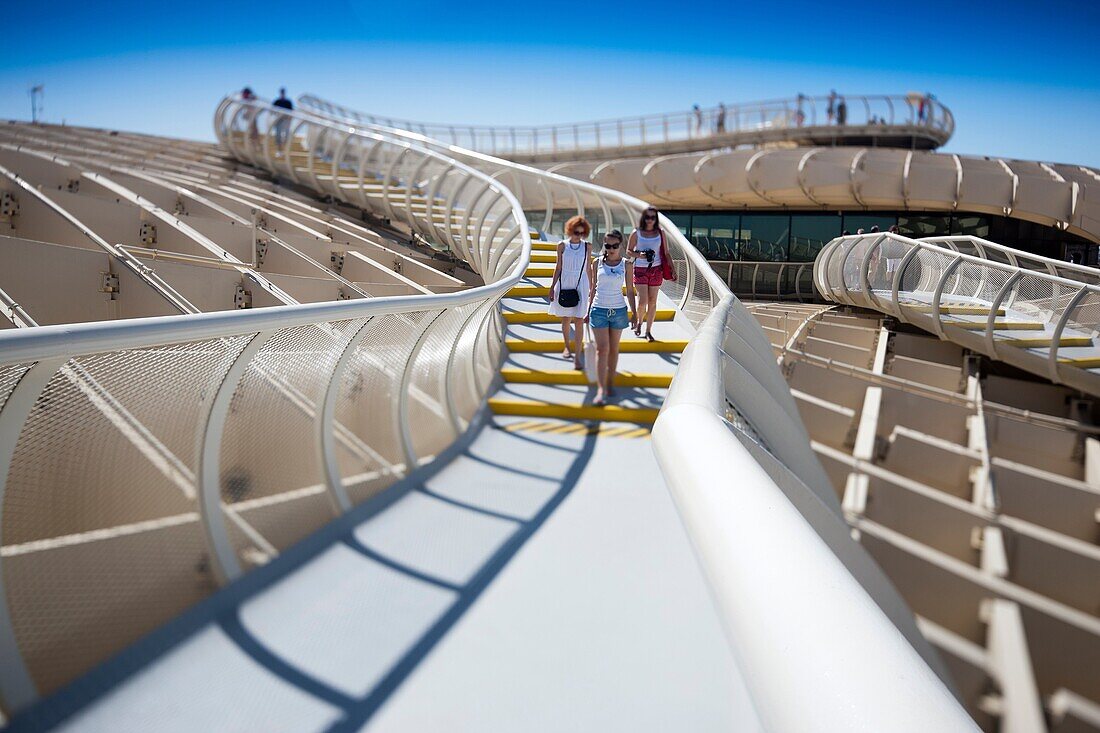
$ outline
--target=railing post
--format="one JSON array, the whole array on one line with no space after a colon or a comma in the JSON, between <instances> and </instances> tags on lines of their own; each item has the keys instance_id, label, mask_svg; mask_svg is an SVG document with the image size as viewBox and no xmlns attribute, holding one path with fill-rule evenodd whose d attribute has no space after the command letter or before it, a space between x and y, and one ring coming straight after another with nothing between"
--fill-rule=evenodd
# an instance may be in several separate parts
<instances>
[{"instance_id":1,"label":"railing post","mask_svg":"<svg viewBox=\"0 0 1100 733\"><path fill-rule=\"evenodd\" d=\"M1086 284L1079 289L1070 300L1055 327L1048 355L1048 374L1051 381L1056 384L1061 383L1058 367L1057 355L1060 348L1061 336L1073 311L1090 290L1090 286Z\"/></svg>"},{"instance_id":2,"label":"railing post","mask_svg":"<svg viewBox=\"0 0 1100 733\"><path fill-rule=\"evenodd\" d=\"M948 265L944 270L938 281L933 295L931 316L933 320L934 329L938 337L942 339L946 339L943 328L941 312L941 302L943 290L947 280L963 261L963 255L957 255Z\"/></svg>"},{"instance_id":3,"label":"railing post","mask_svg":"<svg viewBox=\"0 0 1100 733\"><path fill-rule=\"evenodd\" d=\"M25 372L0 409L0 532L2 532L6 487L14 454L24 426L39 396L59 369L67 362L67 358L40 360ZM11 617L11 608L6 597L6 585L3 574L3 559L0 555L0 660L0 697L9 711L16 711L34 702L38 697L38 692L19 648Z\"/></svg>"},{"instance_id":4,"label":"railing post","mask_svg":"<svg viewBox=\"0 0 1100 733\"><path fill-rule=\"evenodd\" d=\"M329 377L321 402L321 409L316 412L315 422L318 450L326 484L329 494L337 513L343 513L351 509L351 502L343 484L336 453L336 445L334 427L336 402L343 376L355 353L361 337L373 321L372 316L358 327L344 347Z\"/></svg>"},{"instance_id":5,"label":"railing post","mask_svg":"<svg viewBox=\"0 0 1100 733\"><path fill-rule=\"evenodd\" d=\"M408 477L418 466L418 461L408 420L408 409L409 393L413 371L418 356L425 342L430 329L444 314L448 313L449 309L443 309L428 319L419 330L416 340L405 363L399 387L397 408L395 414L397 431L400 436L403 454L405 458L405 468L403 475Z\"/></svg>"},{"instance_id":6,"label":"railing post","mask_svg":"<svg viewBox=\"0 0 1100 733\"><path fill-rule=\"evenodd\" d=\"M895 314L902 322L909 322L909 319L905 317L901 309L899 295L900 287L904 271L919 252L922 246L919 243L912 246L901 259L896 270L892 281L891 296L891 301L893 305Z\"/></svg>"},{"instance_id":7,"label":"railing post","mask_svg":"<svg viewBox=\"0 0 1100 733\"><path fill-rule=\"evenodd\" d=\"M225 426L232 398L241 379L253 358L264 344L274 336L277 331L265 331L254 335L234 360L219 385L198 433L197 470L200 517L211 555L211 568L219 584L224 585L241 575L241 568L225 525L222 508L220 478L220 455Z\"/></svg>"},{"instance_id":8,"label":"railing post","mask_svg":"<svg viewBox=\"0 0 1100 733\"><path fill-rule=\"evenodd\" d=\"M874 241L868 248L861 263L859 275L864 298L869 308L873 307L875 302L871 290L869 274L868 269L870 260L874 252L880 248L882 242L886 237L885 233Z\"/></svg>"},{"instance_id":9,"label":"railing post","mask_svg":"<svg viewBox=\"0 0 1100 733\"><path fill-rule=\"evenodd\" d=\"M991 304L990 311L987 318L985 338L989 356L996 359L998 357L996 349L994 336L996 316L1002 302L1018 281L1022 278L1024 273L1020 269L1011 274L1004 284L999 290Z\"/></svg>"}]
</instances>

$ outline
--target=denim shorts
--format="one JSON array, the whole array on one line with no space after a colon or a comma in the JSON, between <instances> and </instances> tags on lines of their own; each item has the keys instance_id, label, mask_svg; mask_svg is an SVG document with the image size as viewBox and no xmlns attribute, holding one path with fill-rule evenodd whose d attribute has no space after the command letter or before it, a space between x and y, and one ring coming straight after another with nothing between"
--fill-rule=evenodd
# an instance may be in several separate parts
<instances>
[{"instance_id":1,"label":"denim shorts","mask_svg":"<svg viewBox=\"0 0 1100 733\"><path fill-rule=\"evenodd\" d=\"M609 308L599 308L593 307L590 314L590 324L593 329L606 328L610 328L622 330L628 327L629 323L627 312L627 306L613 309Z\"/></svg>"}]
</instances>

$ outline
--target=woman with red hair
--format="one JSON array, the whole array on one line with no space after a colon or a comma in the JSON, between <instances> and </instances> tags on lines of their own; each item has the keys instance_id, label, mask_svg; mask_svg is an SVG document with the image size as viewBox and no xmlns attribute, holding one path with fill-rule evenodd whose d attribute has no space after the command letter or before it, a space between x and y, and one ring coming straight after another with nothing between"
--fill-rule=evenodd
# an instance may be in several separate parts
<instances>
[{"instance_id":1,"label":"woman with red hair","mask_svg":"<svg viewBox=\"0 0 1100 733\"><path fill-rule=\"evenodd\" d=\"M574 216L566 222L565 230L566 238L558 244L556 265L550 287L550 297L549 313L562 318L561 324L564 346L562 357L566 359L572 358L576 369L581 369L582 341L583 325L588 319L590 283L594 280L589 244L586 239L592 229L589 223L583 216Z\"/></svg>"}]
</instances>

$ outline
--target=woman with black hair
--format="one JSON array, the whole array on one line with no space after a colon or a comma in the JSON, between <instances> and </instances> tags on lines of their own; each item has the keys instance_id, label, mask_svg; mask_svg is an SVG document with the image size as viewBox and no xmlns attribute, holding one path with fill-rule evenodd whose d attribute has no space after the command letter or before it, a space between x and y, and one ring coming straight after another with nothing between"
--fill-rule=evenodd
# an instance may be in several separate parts
<instances>
[{"instance_id":1,"label":"woman with black hair","mask_svg":"<svg viewBox=\"0 0 1100 733\"><path fill-rule=\"evenodd\" d=\"M652 332L659 292L663 280L675 280L676 276L666 243L664 233L660 226L658 210L651 206L643 211L637 228L630 236L626 253L633 261L633 281L638 293L638 311L634 329L635 336L643 337L642 329L645 328L644 338L651 342L655 341Z\"/></svg>"},{"instance_id":2,"label":"woman with black hair","mask_svg":"<svg viewBox=\"0 0 1100 733\"><path fill-rule=\"evenodd\" d=\"M596 274L592 284L589 299L592 304L589 314L589 325L592 330L596 346L596 368L598 388L593 404L599 406L606 404L606 399L614 395L614 384L622 332L627 326L636 324L637 310L632 279L632 264L622 253L623 235L617 228L605 234L603 254L596 260L595 268ZM628 303L635 315L628 318Z\"/></svg>"}]
</instances>

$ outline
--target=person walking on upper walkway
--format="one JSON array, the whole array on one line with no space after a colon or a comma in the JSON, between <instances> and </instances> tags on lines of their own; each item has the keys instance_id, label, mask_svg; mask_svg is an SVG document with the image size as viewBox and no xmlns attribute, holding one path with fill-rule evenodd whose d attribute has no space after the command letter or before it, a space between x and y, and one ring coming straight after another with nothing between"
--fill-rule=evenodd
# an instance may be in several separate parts
<instances>
[{"instance_id":1,"label":"person walking on upper walkway","mask_svg":"<svg viewBox=\"0 0 1100 733\"><path fill-rule=\"evenodd\" d=\"M843 126L847 124L847 114L848 110L845 98L840 96L836 111L837 117L837 126Z\"/></svg>"},{"instance_id":2,"label":"person walking on upper walkway","mask_svg":"<svg viewBox=\"0 0 1100 733\"><path fill-rule=\"evenodd\" d=\"M627 253L634 263L633 274L633 281L638 291L638 307L637 318L633 329L636 336L643 337L642 328L646 327L644 337L649 341L655 341L652 331L656 313L658 296L663 279L675 280L676 276L666 243L664 233L660 227L658 210L651 206L644 210L636 230L631 234L628 242Z\"/></svg>"},{"instance_id":3,"label":"person walking on upper walkway","mask_svg":"<svg viewBox=\"0 0 1100 733\"><path fill-rule=\"evenodd\" d=\"M275 134L277 143L281 149L286 140L289 123L289 117L284 114L280 114L275 125ZM272 102L273 106L278 108L292 111L294 109L292 101L286 95L286 91L285 87L281 87L279 96L276 100Z\"/></svg>"},{"instance_id":4,"label":"person walking on upper walkway","mask_svg":"<svg viewBox=\"0 0 1100 733\"><path fill-rule=\"evenodd\" d=\"M551 282L549 296L549 313L560 317L564 345L562 357L566 359L572 358L576 369L581 369L583 324L588 320L590 285L593 280L592 263L589 244L585 239L591 231L591 226L585 218L578 215L570 218L566 223L565 231L567 238L558 243L557 262Z\"/></svg>"},{"instance_id":5,"label":"person walking on upper walkway","mask_svg":"<svg viewBox=\"0 0 1100 733\"><path fill-rule=\"evenodd\" d=\"M836 115L836 106L837 94L834 88L830 93L828 99L827 112L828 124L832 126Z\"/></svg>"},{"instance_id":6,"label":"person walking on upper walkway","mask_svg":"<svg viewBox=\"0 0 1100 733\"><path fill-rule=\"evenodd\" d=\"M623 235L617 228L604 235L604 252L595 262L595 277L591 286L589 321L596 345L596 367L598 389L593 404L598 406L605 405L607 398L614 396L614 380L616 373L622 331L629 325L636 328L638 321L638 313L633 282L633 264L623 254Z\"/></svg>"},{"instance_id":7,"label":"person walking on upper walkway","mask_svg":"<svg viewBox=\"0 0 1100 733\"><path fill-rule=\"evenodd\" d=\"M694 129L696 136L700 138L703 134L703 115L699 105L696 103L693 107Z\"/></svg>"},{"instance_id":8,"label":"person walking on upper walkway","mask_svg":"<svg viewBox=\"0 0 1100 733\"><path fill-rule=\"evenodd\" d=\"M726 128L726 107L724 103L720 103L716 119L716 134L720 135L724 133Z\"/></svg>"}]
</instances>

